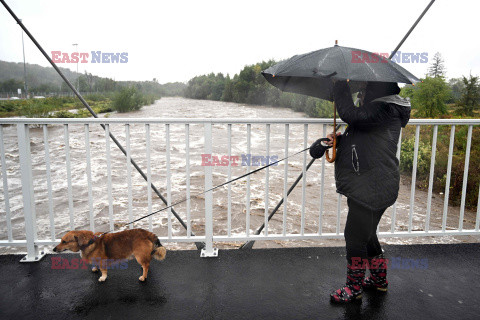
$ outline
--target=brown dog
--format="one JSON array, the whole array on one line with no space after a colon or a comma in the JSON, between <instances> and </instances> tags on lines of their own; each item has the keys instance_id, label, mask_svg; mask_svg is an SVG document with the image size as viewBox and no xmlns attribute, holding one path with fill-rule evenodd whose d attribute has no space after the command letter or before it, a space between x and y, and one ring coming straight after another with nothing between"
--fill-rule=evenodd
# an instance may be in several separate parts
<instances>
[{"instance_id":1,"label":"brown dog","mask_svg":"<svg viewBox=\"0 0 480 320\"><path fill-rule=\"evenodd\" d=\"M141 229L132 229L114 233L109 233L102 235L102 233L94 233L90 231L82 230L69 232L62 237L61 243L52 250L55 252L61 252L67 250L75 252L81 251L82 258L95 265L92 271L95 272L100 268L102 275L99 279L100 283L107 279L107 269L113 264L125 259L136 259L143 269L143 273L139 278L140 282L146 280L151 258L153 257L158 260L164 260L166 255L166 250L161 244L157 236L147 230Z\"/></svg>"}]
</instances>

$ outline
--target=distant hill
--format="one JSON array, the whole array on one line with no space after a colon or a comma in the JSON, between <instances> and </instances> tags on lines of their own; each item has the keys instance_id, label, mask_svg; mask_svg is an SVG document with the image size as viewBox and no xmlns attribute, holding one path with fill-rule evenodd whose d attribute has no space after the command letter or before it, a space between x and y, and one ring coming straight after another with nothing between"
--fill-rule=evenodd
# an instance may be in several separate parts
<instances>
[{"instance_id":1,"label":"distant hill","mask_svg":"<svg viewBox=\"0 0 480 320\"><path fill-rule=\"evenodd\" d=\"M113 91L119 87L135 85L147 93L154 93L161 96L183 96L187 85L180 82L160 84L154 79L151 81L116 81L112 79L100 77L90 74L87 75L74 72L66 68L58 67L74 85L80 76L80 87L82 92L100 91L98 92ZM39 65L26 63L28 91L53 92L61 91L64 92L71 91L67 87L63 80L52 67L44 67ZM24 68L23 63L0 61L0 92L16 92L17 88L23 88L24 76Z\"/></svg>"},{"instance_id":2,"label":"distant hill","mask_svg":"<svg viewBox=\"0 0 480 320\"><path fill-rule=\"evenodd\" d=\"M43 84L46 84L60 87L64 81L52 67L43 67L39 65L26 63L27 75L27 83L29 87L38 87ZM24 78L24 68L23 63L0 61L0 82L6 81L12 79L23 82ZM60 67L60 69L69 80L73 81L80 75L68 69Z\"/></svg>"}]
</instances>

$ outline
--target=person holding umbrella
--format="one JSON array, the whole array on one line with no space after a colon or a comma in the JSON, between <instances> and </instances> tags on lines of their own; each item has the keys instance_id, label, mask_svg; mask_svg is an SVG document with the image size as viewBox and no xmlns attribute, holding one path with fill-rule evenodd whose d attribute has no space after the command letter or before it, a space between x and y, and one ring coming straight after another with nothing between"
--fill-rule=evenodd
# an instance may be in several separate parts
<instances>
[{"instance_id":1,"label":"person holding umbrella","mask_svg":"<svg viewBox=\"0 0 480 320\"><path fill-rule=\"evenodd\" d=\"M400 130L409 122L411 106L409 101L398 96L400 89L396 83L368 82L365 89L359 92L358 108L353 102L348 83L344 81L335 81L333 90L334 98L340 118L349 125L337 143L337 149L335 165L335 176L337 191L346 196L349 209L344 234L346 243L347 261L347 276L346 285L330 294L332 302L343 303L361 299L363 289L373 289L385 292L388 286L386 278L387 263L376 234L378 224L385 210L397 200L399 186L399 162L396 156ZM327 145L333 146L333 134L329 134ZM364 279L367 266L370 270L370 276Z\"/></svg>"},{"instance_id":2,"label":"person holding umbrella","mask_svg":"<svg viewBox=\"0 0 480 320\"><path fill-rule=\"evenodd\" d=\"M330 134L327 145L323 145L324 138L317 140L310 148L310 155L314 158L320 158L325 153L327 160L335 163L335 176L337 192L346 196L349 209L345 230L347 258L347 280L346 285L330 294L331 301L341 303L359 301L362 296L363 289L387 290L388 284L386 278L386 262L376 235L377 226L385 210L395 202L398 195L399 185L399 162L396 156L400 131L409 121L411 108L409 100L397 96L400 91L397 82L413 84L419 80L410 72L389 59L377 56L369 51L345 47L335 44L335 46L292 57L273 66L262 72L268 82L283 91L304 94L334 102L334 115L337 107L339 116L348 126L343 135ZM359 63L351 57L359 52L362 57L375 57L375 59L362 59ZM354 104L351 94L357 92L358 104ZM365 279L366 266L370 266L370 276ZM328 148L332 148L332 156L328 152ZM334 117L334 129L337 122Z\"/></svg>"}]
</instances>

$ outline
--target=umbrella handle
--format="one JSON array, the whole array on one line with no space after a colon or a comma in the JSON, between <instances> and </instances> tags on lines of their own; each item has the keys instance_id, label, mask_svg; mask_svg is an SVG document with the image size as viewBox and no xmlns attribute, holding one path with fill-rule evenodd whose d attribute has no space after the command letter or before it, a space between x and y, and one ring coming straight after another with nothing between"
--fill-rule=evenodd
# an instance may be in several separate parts
<instances>
[{"instance_id":1,"label":"umbrella handle","mask_svg":"<svg viewBox=\"0 0 480 320\"><path fill-rule=\"evenodd\" d=\"M335 161L336 157L336 133L334 133L333 143L332 150L332 158L330 158L329 151L330 150L326 150L326 154L325 155L326 159L329 163L333 163Z\"/></svg>"},{"instance_id":2,"label":"umbrella handle","mask_svg":"<svg viewBox=\"0 0 480 320\"><path fill-rule=\"evenodd\" d=\"M333 137L332 156L330 159L329 150L326 150L325 156L327 161L330 163L332 163L335 161L336 157L336 144L337 140L336 129L337 131L336 124L336 107L335 100L333 104L334 106L334 123L333 127L334 127Z\"/></svg>"}]
</instances>

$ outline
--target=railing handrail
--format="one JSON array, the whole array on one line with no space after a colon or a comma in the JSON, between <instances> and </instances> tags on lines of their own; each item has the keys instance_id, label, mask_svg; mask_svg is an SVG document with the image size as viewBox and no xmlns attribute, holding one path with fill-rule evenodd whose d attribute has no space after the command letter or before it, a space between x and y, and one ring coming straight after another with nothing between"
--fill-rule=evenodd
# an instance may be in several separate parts
<instances>
[{"instance_id":1,"label":"railing handrail","mask_svg":"<svg viewBox=\"0 0 480 320\"><path fill-rule=\"evenodd\" d=\"M90 146L90 128L98 125L124 127L125 144L128 150L130 143L130 125L137 124L136 128L146 126L143 134L141 129L134 132L143 136L146 144L145 157L140 153L135 155L150 164L150 125L156 124L155 128L164 126L167 190L167 204L171 202L172 192L171 188L170 155L171 133L177 135L176 143L185 144L186 168L192 166L190 159L190 130L203 133L203 147L197 144L196 149L201 148L205 154L212 154L213 130L220 132L230 158L232 152L232 126L247 137L241 149L251 155L253 126L264 126L265 138L263 142L256 141L257 148L265 148L266 155L270 155L270 139L284 139L285 156L289 155L290 127L303 125L303 147L308 147L308 137L326 135L334 119L328 118L151 118L0 118L0 155L6 215L8 240L0 240L0 246L27 246L28 255L22 261L38 261L44 253L39 254L37 246L51 244L58 241L55 227L49 154L49 125L63 127L64 150L67 176L70 229L74 228L74 215L72 179L70 164L69 130L73 130L74 126L85 126L78 133L78 140L84 135L85 145ZM478 202L474 229L469 225L464 229L464 222L470 154L474 126L480 125L480 119L410 119L410 128L415 127L415 145L413 151L412 177L409 209L404 224L408 229L397 229L397 204L392 205L390 232L379 232L380 237L402 237L480 235L480 198ZM202 256L216 256L217 252L212 244L217 241L291 240L298 239L343 238L341 230L342 196L338 193L335 231L325 230L323 219L327 212L324 207L325 159L321 159L320 206L307 215L310 222L309 230L305 228L306 210L306 152L303 156L303 176L300 221L300 233L287 231L287 205L283 207L282 231L272 228L268 232L269 196L269 171L265 171L264 219L267 223L263 234L255 235L251 233L250 182L248 178L246 183L245 226L232 233L232 209L230 184L228 189L227 218L227 234L214 232L211 194L205 197L205 236L183 236L173 233L171 212L168 212L168 236L159 236L162 241L184 242L205 241L206 249L202 252ZM32 168L29 131L30 124L43 127L43 137L49 206L50 238L44 232L41 238L37 238L34 189L32 185ZM413 217L419 212L415 208L416 177L420 148L420 128L433 129L433 137L428 137L431 141L430 172L425 223L420 223L420 230L414 228ZM447 222L449 207L449 193L451 185L452 161L457 126L468 127L458 227ZM450 126L450 139L444 197L443 212L435 211L436 227L431 230L432 198L436 154L439 126ZM17 165L22 181L22 194L25 224L25 240L12 236L7 169L7 160ZM19 158L8 158L5 152L3 128L16 125ZM114 230L113 223L112 180L107 178L107 188L110 230ZM110 138L108 129L103 139L101 135L94 141L105 141L105 152L107 156L107 171L110 178ZM76 164L87 165L86 173L89 188L91 188L91 155L88 147L86 147L86 158ZM284 198L287 199L289 164L285 161L283 177ZM211 185L213 181L211 166L206 165L203 169L205 177L205 186ZM130 152L126 151L127 180L131 192ZM92 204L88 210L92 232L95 226ZM187 233L191 228L190 207L187 203ZM399 137L397 155L400 160L402 137L402 130ZM272 125L277 128L284 126L285 130L275 130L276 138L271 138ZM186 193L190 198L190 180L186 179ZM298 132L295 148L301 147L300 137ZM8 139L15 139L13 132L9 127ZM231 180L232 166L228 165L228 180ZM151 173L147 173L147 186L151 184ZM128 205L128 215L132 218L132 205ZM172 124L177 124L175 132L169 130ZM90 204L93 196L91 190L88 195ZM35 148L36 154L43 154L41 149ZM178 129L178 125L185 125L184 131ZM36 130L35 134L38 139L42 133ZM314 126L315 130L308 131L310 125ZM132 196L130 191L128 197L131 204ZM102 145L96 152L102 153ZM190 170L186 169L186 174L190 177ZM154 230L150 221L149 230ZM346 123L339 121L343 128ZM223 132L227 126L227 136ZM250 172L250 164L245 168ZM152 211L150 203L148 212Z\"/></svg>"},{"instance_id":2,"label":"railing handrail","mask_svg":"<svg viewBox=\"0 0 480 320\"><path fill-rule=\"evenodd\" d=\"M263 124L267 123L274 124L333 124L333 118L260 118L256 119L246 118L238 118L234 119L230 118L72 118L0 118L0 124L63 124L67 123L76 124L123 124L127 123L136 124L171 124L178 123L183 124L187 123L192 124L202 124L206 123L221 124ZM415 125L480 125L480 119L411 119L408 124ZM342 120L337 120L337 124L346 124Z\"/></svg>"}]
</instances>

